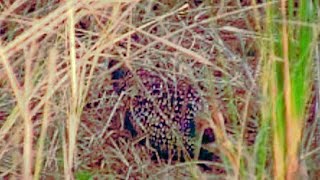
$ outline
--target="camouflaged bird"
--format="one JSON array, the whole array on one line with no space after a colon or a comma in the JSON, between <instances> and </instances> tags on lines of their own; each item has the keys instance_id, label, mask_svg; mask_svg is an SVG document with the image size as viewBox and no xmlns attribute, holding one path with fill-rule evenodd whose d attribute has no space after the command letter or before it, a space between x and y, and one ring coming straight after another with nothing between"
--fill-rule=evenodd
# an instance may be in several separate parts
<instances>
[{"instance_id":1,"label":"camouflaged bird","mask_svg":"<svg viewBox=\"0 0 320 180\"><path fill-rule=\"evenodd\" d=\"M158 153L159 157L166 159L170 158L183 160L185 157L192 158L194 157L196 138L196 126L195 119L197 115L203 108L203 100L195 87L190 82L187 78L180 75L175 75L168 73L164 73L143 69L139 69L133 74L121 68L112 73L113 85L115 91L120 94L123 91L129 89L130 86L136 86L132 90L133 94L129 102L130 102L126 111L125 124L125 129L129 130L133 137L145 135L150 144ZM206 151L199 156L206 156L202 159L207 159L213 156Z\"/></svg>"}]
</instances>

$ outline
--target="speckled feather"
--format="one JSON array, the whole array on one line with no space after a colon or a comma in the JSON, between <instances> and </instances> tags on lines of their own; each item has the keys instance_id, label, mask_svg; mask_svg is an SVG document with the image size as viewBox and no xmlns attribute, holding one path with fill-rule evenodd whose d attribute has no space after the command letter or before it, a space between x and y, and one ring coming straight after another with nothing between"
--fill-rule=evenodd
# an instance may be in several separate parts
<instances>
[{"instance_id":1,"label":"speckled feather","mask_svg":"<svg viewBox=\"0 0 320 180\"><path fill-rule=\"evenodd\" d=\"M134 125L135 131L145 133L148 135L150 143L162 156L167 156L170 152L175 154L180 149L185 149L191 156L194 149L195 127L195 121L194 119L197 113L201 108L201 98L195 89L184 79L178 79L174 81L168 77L162 77L149 71L143 70L138 70L137 75L141 81L139 90L136 96L134 96L131 102L131 113L132 117L130 122Z\"/></svg>"},{"instance_id":2,"label":"speckled feather","mask_svg":"<svg viewBox=\"0 0 320 180\"><path fill-rule=\"evenodd\" d=\"M131 75L127 76L122 82L118 81L114 87L116 91L127 89L125 87L131 84L136 87L136 91L130 101L130 107L126 114L125 128L129 130L133 136L146 135L152 147L156 149L161 158L168 158L171 154L174 159L182 155L186 155L186 151L189 157L193 157L196 133L196 126L195 121L196 115L202 110L203 102L199 93L186 77L178 76L174 76L171 74L165 74L143 69L136 70L136 77ZM120 70L121 74L122 75L124 71ZM113 74L117 77L118 74Z\"/></svg>"}]
</instances>

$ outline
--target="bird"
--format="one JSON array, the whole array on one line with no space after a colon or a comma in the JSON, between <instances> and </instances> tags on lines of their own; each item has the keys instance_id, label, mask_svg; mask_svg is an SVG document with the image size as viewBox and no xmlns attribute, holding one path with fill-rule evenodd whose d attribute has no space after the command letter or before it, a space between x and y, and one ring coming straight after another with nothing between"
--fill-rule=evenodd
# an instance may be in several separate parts
<instances>
[{"instance_id":1,"label":"bird","mask_svg":"<svg viewBox=\"0 0 320 180\"><path fill-rule=\"evenodd\" d=\"M203 109L205 101L196 87L186 76L172 74L167 72L165 73L145 68L138 68L134 73L122 67L112 72L111 78L114 91L119 94L131 88L131 96L127 104L127 108L125 111L124 128L129 131L132 137L138 137L141 135L146 135L146 140L143 144L148 142L155 151L157 156L163 159L167 159L171 158L175 160L185 161L187 159L191 159L195 157L197 138L196 117ZM201 148L199 157L206 160L216 158L213 153ZM214 137L211 132L209 138L203 138L210 142L214 141Z\"/></svg>"}]
</instances>

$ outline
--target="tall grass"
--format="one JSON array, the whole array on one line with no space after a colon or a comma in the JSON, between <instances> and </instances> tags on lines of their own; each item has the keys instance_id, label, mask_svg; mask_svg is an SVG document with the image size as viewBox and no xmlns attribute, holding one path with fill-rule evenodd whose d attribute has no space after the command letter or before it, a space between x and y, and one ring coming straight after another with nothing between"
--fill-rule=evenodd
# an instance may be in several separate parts
<instances>
[{"instance_id":1,"label":"tall grass","mask_svg":"<svg viewBox=\"0 0 320 180\"><path fill-rule=\"evenodd\" d=\"M103 1L95 0L62 2L49 0L38 0L32 8L28 9L29 2L25 0L0 2L0 19L10 24L3 35L0 27L0 118L3 112L7 113L4 119L0 119L0 172L1 178L39 179L54 177L58 179L76 179L98 177L125 179L136 178L149 179L176 177L181 179L188 178L202 179L219 176L223 179L294 179L302 168L299 157L301 151L308 105L312 91L311 86L315 78L312 73L313 69L313 50L319 34L319 2L315 0L301 0L295 5L296 0L283 0L261 3L256 0L243 1L237 0L204 1L202 5L194 6L191 0L184 4L180 1L127 1ZM195 82L207 82L209 91L217 88L217 92L209 92L208 112L204 113L208 122L205 126L214 129L216 142L205 146L209 149L220 154L221 162L208 162L226 171L219 174L205 174L195 165L198 161L154 163L149 156L149 148L139 145L137 140L130 141L123 131L122 112L118 112L129 91L116 96L109 80L110 73L120 66L108 67L110 57L119 60L130 68L142 67L156 69L156 62L177 66L181 74L195 78ZM247 58L247 36L249 40L262 38L255 47L260 52L253 55L259 61L257 66ZM248 145L246 139L248 124L253 121L258 121L258 134L254 141L254 146ZM303 157L319 154L319 148L314 148ZM85 109L86 100L98 104ZM232 48L239 40L244 52L236 48ZM260 103L261 93L263 97L261 107L250 108ZM221 72L216 78L212 71ZM10 94L8 99L3 98L5 93ZM119 120L120 128L113 120ZM254 26L250 26L251 20L255 21ZM244 7L240 4L252 2ZM193 76L199 72L200 78ZM238 88L245 92L237 93ZM261 80L260 84L256 83L257 79ZM183 72L190 70L197 72ZM255 92L260 88L261 92Z\"/></svg>"},{"instance_id":2,"label":"tall grass","mask_svg":"<svg viewBox=\"0 0 320 180\"><path fill-rule=\"evenodd\" d=\"M302 133L306 119L307 107L310 100L311 88L314 78L312 74L313 60L312 54L317 37L318 30L315 24L319 18L316 13L318 4L313 1L299 1L297 6L294 1L286 1L282 0L280 3L280 11L276 5L267 9L266 32L271 38L270 43L262 50L264 55L264 74L262 77L263 83L262 85L263 93L266 99L267 106L263 106L262 110L263 116L263 122L271 122L273 149L273 166L274 178L279 179L294 179L299 172L299 153L302 147L301 145Z\"/></svg>"},{"instance_id":3,"label":"tall grass","mask_svg":"<svg viewBox=\"0 0 320 180\"><path fill-rule=\"evenodd\" d=\"M23 155L23 177L27 179L31 179L32 178L32 174L31 170L32 166L32 150L33 148L32 143L33 133L32 135L33 130L29 106L29 99L28 97L30 92L30 83L30 79L25 78L26 87L24 88L21 87L16 77L7 57L3 51L1 50L0 53L1 63L4 65L5 71L9 79L10 84L13 91L16 99L17 99L17 105L19 109L21 117L23 118L24 122ZM31 63L29 58L26 62L26 69L27 67L26 74L30 75L30 63ZM25 88L29 88L27 91ZM0 49L1 49L3 48L1 46Z\"/></svg>"},{"instance_id":4,"label":"tall grass","mask_svg":"<svg viewBox=\"0 0 320 180\"><path fill-rule=\"evenodd\" d=\"M51 111L50 100L50 91L52 91L56 77L55 78L56 68L56 63L58 55L57 50L54 48L50 50L47 68L48 74L48 80L46 92L45 96L48 98L48 102L47 100L44 105L43 116L41 127L41 130L38 142L37 143L38 147L37 148L37 152L36 156L35 165L34 179L40 179L40 175L42 168L43 161L44 157L43 157L45 142L45 140L47 136L47 130L51 119L50 115Z\"/></svg>"}]
</instances>

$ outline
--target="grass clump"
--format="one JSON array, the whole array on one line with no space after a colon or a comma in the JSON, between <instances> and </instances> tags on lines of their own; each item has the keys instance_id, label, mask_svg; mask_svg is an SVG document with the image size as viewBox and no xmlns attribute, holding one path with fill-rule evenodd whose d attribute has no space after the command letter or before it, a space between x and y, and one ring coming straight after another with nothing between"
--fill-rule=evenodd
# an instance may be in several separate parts
<instances>
[{"instance_id":1,"label":"grass clump","mask_svg":"<svg viewBox=\"0 0 320 180\"><path fill-rule=\"evenodd\" d=\"M309 113L308 109L312 96L312 88L314 83L313 68L315 60L313 56L319 31L316 24L319 19L317 13L318 5L312 1L300 1L298 4L293 1L280 1L280 10L274 6L267 10L267 16L266 25L267 33L271 38L270 42L263 51L265 55L265 72L271 75L262 77L265 85L264 93L269 106L263 107L264 121L271 122L271 128L273 143L274 169L273 167L274 177L281 179L294 179L300 174L303 165L299 156L303 148L302 144L302 140L304 129L307 128L305 123Z\"/></svg>"}]
</instances>

